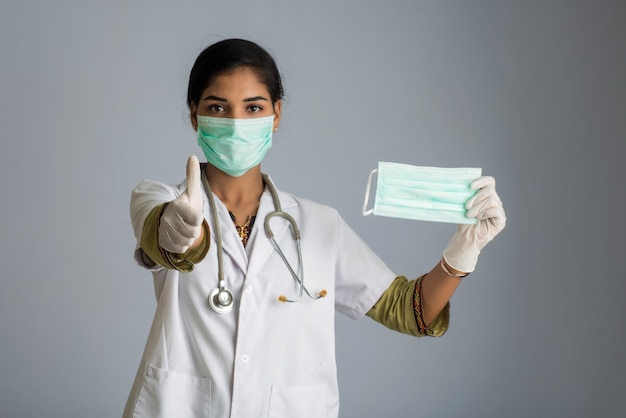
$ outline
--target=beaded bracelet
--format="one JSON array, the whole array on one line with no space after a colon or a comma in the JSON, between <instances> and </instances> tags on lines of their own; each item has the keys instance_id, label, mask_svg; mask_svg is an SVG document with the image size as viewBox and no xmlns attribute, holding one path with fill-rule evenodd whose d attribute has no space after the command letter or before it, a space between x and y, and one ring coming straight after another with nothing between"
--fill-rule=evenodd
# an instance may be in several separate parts
<instances>
[{"instance_id":1,"label":"beaded bracelet","mask_svg":"<svg viewBox=\"0 0 626 418\"><path fill-rule=\"evenodd\" d=\"M440 266L442 269L448 276L457 278L461 278L465 277L469 275L469 273L457 274L450 272L448 268L445 265L444 258L442 257L440 261Z\"/></svg>"}]
</instances>

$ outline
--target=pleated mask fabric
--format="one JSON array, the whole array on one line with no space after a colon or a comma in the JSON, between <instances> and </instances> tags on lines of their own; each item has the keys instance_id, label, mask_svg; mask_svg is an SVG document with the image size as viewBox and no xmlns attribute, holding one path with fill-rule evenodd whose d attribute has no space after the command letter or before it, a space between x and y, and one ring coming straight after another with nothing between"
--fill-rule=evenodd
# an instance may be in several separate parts
<instances>
[{"instance_id":1,"label":"pleated mask fabric","mask_svg":"<svg viewBox=\"0 0 626 418\"><path fill-rule=\"evenodd\" d=\"M378 162L378 168L373 170L369 176L362 212L364 216L372 214L379 216L436 222L442 222L458 224L477 224L477 219L467 217L465 204L477 191L470 188L473 181L482 176L482 169L465 167L451 168L420 166L389 162ZM372 177L377 172L376 190L373 209L367 209L369 199Z\"/></svg>"}]
</instances>

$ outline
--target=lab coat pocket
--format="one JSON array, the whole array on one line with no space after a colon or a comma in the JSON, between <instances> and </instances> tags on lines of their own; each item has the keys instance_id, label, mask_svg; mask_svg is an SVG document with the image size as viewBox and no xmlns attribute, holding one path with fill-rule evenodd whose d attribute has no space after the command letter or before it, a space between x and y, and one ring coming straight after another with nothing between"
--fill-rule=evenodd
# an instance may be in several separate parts
<instances>
[{"instance_id":1,"label":"lab coat pocket","mask_svg":"<svg viewBox=\"0 0 626 418\"><path fill-rule=\"evenodd\" d=\"M326 418L326 404L322 386L304 386L282 385L272 385L269 412L268 418Z\"/></svg>"},{"instance_id":2,"label":"lab coat pocket","mask_svg":"<svg viewBox=\"0 0 626 418\"><path fill-rule=\"evenodd\" d=\"M187 418L210 417L211 383L208 379L179 373L149 366L137 403L134 417L166 418L165 417Z\"/></svg>"}]
</instances>

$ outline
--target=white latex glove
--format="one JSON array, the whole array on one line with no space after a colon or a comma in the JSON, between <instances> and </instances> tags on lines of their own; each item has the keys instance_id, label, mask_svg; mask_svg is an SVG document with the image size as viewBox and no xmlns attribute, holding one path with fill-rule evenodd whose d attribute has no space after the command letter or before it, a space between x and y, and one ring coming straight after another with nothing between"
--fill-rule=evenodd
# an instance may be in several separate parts
<instances>
[{"instance_id":1,"label":"white latex glove","mask_svg":"<svg viewBox=\"0 0 626 418\"><path fill-rule=\"evenodd\" d=\"M482 176L471 183L471 189L480 189L466 204L467 216L477 218L478 223L473 225L461 224L457 226L457 231L443 252L443 257L449 266L459 271L468 273L473 272L476 266L480 252L505 226L506 218L502 203L495 190L495 178L488 176Z\"/></svg>"},{"instance_id":2,"label":"white latex glove","mask_svg":"<svg viewBox=\"0 0 626 418\"><path fill-rule=\"evenodd\" d=\"M203 220L203 203L201 187L200 170L199 162L196 156L193 155L188 158L186 170L187 180L187 189L179 196L168 204L160 218L160 223L158 233L158 241L161 248L172 253L184 253L194 242L201 234L201 227Z\"/></svg>"}]
</instances>

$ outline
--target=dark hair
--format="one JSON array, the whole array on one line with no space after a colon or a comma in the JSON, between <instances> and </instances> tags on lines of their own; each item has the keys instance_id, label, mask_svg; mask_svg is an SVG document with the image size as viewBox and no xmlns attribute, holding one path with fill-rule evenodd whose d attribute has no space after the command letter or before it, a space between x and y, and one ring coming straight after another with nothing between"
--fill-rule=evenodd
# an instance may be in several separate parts
<instances>
[{"instance_id":1,"label":"dark hair","mask_svg":"<svg viewBox=\"0 0 626 418\"><path fill-rule=\"evenodd\" d=\"M256 73L262 83L267 87L272 103L283 98L283 89L280 75L276 63L270 54L256 43L241 39L225 39L209 46L199 54L190 72L187 97L187 103L190 108L192 103L198 104L202 93L213 81L215 77L240 67L249 67Z\"/></svg>"}]
</instances>

